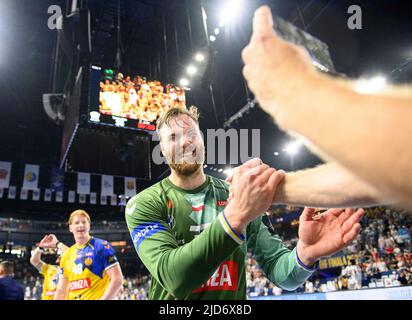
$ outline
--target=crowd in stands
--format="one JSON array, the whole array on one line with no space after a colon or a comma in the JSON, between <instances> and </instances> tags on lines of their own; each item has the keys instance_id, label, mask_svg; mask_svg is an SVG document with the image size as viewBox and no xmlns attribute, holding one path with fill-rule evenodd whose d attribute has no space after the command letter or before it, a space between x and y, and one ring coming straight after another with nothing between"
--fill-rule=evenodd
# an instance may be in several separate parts
<instances>
[{"instance_id":1,"label":"crowd in stands","mask_svg":"<svg viewBox=\"0 0 412 320\"><path fill-rule=\"evenodd\" d=\"M303 285L294 292L299 293L331 292L332 291L408 285L412 285L412 269L411 236L412 216L404 211L378 207L365 210L365 215L361 222L362 229L357 238L337 255L357 257L348 261L347 265L340 267L341 271L337 276L325 277L324 273L318 271ZM268 280L259 268L255 260L249 255L247 266L247 293L249 297L286 294L291 292L283 291ZM284 230L282 235L285 240L286 233L290 238L284 241L285 245L291 249L296 245L298 238L290 235L294 232L290 230Z\"/></svg>"},{"instance_id":2,"label":"crowd in stands","mask_svg":"<svg viewBox=\"0 0 412 320\"><path fill-rule=\"evenodd\" d=\"M144 77L137 76L135 77L125 76L121 73L118 73L115 78L106 76L100 83L100 103L99 112L105 114L135 119L140 119L154 122L157 117L171 108L186 108L186 101L184 88L173 85L167 85L163 86L158 80L149 80Z\"/></svg>"}]
</instances>

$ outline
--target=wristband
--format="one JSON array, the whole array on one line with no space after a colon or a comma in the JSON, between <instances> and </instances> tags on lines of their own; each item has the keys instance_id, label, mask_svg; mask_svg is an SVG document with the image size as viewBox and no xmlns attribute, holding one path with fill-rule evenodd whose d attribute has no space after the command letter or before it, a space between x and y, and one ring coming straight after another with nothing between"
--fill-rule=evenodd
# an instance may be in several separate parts
<instances>
[{"instance_id":1,"label":"wristband","mask_svg":"<svg viewBox=\"0 0 412 320\"><path fill-rule=\"evenodd\" d=\"M246 240L245 236L241 234L238 234L232 227L228 221L225 214L224 210L222 212L223 220L222 222L226 225L222 225L224 226L225 230L231 237L235 239L236 242L242 242Z\"/></svg>"},{"instance_id":2,"label":"wristband","mask_svg":"<svg viewBox=\"0 0 412 320\"><path fill-rule=\"evenodd\" d=\"M313 272L317 269L319 264L317 260L315 263L311 266L313 267L309 267L304 264L299 258L298 253L297 255L297 250L296 253L296 258L297 262L301 267L307 271L312 272Z\"/></svg>"},{"instance_id":3,"label":"wristband","mask_svg":"<svg viewBox=\"0 0 412 320\"><path fill-rule=\"evenodd\" d=\"M56 244L56 248L58 248L58 245L63 242L59 241L57 241Z\"/></svg>"}]
</instances>

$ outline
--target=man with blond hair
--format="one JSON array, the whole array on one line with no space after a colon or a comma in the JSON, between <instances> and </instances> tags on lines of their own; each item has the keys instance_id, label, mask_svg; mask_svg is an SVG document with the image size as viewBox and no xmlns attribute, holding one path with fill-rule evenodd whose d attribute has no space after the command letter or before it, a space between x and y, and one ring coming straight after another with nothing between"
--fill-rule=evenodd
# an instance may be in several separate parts
<instances>
[{"instance_id":1,"label":"man with blond hair","mask_svg":"<svg viewBox=\"0 0 412 320\"><path fill-rule=\"evenodd\" d=\"M197 110L171 108L158 120L158 128L161 149L171 169L171 175L135 196L128 203L126 209L126 221L137 253L152 275L150 299L246 299L246 253L248 248L267 277L279 287L288 290L294 290L305 282L313 273L318 260L340 250L355 238L360 229L359 220L363 214L363 210L343 209L331 209L317 216L314 209L306 208L300 217L299 240L295 249L288 250L277 235L272 235L262 221L262 216L270 206L277 186L284 177L284 172L270 168L259 159L252 159L236 170L231 185L231 199L227 182L204 174L203 167L205 150L199 127Z\"/></svg>"},{"instance_id":2,"label":"man with blond hair","mask_svg":"<svg viewBox=\"0 0 412 320\"><path fill-rule=\"evenodd\" d=\"M122 285L123 277L121 269L116 257L113 249L107 241L89 236L91 222L89 214L83 210L77 210L71 213L69 220L69 230L73 235L76 243L68 249L62 256L60 264L62 271L58 284L55 296L55 300L114 300Z\"/></svg>"}]
</instances>

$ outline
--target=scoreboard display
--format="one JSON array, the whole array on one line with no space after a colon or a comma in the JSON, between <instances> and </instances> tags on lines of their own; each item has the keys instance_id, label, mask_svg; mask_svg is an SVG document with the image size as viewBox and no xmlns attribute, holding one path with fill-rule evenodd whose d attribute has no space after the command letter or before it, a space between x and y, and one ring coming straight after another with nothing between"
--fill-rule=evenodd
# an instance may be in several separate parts
<instances>
[{"instance_id":1,"label":"scoreboard display","mask_svg":"<svg viewBox=\"0 0 412 320\"><path fill-rule=\"evenodd\" d=\"M186 108L186 97L184 88L171 84L163 84L157 80L150 80L141 76L126 76L121 73L117 73L109 69L103 70L99 67L94 66L91 68L90 81L90 86L91 92L88 119L89 122L149 132L156 131L156 121L159 116L171 108Z\"/></svg>"}]
</instances>

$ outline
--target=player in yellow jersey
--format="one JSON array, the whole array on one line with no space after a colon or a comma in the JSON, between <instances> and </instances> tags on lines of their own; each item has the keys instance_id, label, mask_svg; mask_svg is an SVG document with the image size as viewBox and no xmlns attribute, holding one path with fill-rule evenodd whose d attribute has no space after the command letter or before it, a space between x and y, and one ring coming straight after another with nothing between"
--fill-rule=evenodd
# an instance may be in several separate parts
<instances>
[{"instance_id":1,"label":"player in yellow jersey","mask_svg":"<svg viewBox=\"0 0 412 320\"><path fill-rule=\"evenodd\" d=\"M69 230L73 235L76 243L72 246L62 255L60 265L62 272L60 276L55 296L55 300L110 300L114 299L121 288L123 280L122 272L113 249L107 241L89 236L91 222L90 217L86 211L82 210L77 210L71 213L69 220Z\"/></svg>"},{"instance_id":2,"label":"player in yellow jersey","mask_svg":"<svg viewBox=\"0 0 412 320\"><path fill-rule=\"evenodd\" d=\"M41 255L46 248L56 248L62 252L64 252L69 248L62 243L58 241L55 235L51 234L45 236L41 241L39 245L36 249L32 251L30 262L39 272L44 278L43 290L42 295L42 300L53 300L57 285L60 272L60 268L58 265L48 264L41 260Z\"/></svg>"}]
</instances>

